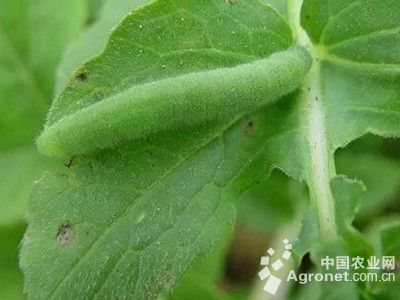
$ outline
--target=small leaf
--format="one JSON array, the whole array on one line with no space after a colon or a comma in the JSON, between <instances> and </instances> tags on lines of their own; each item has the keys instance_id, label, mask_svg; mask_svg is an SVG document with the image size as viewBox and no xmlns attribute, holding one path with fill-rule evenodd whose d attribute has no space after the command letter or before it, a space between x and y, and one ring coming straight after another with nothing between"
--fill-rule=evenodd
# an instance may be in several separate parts
<instances>
[{"instance_id":1,"label":"small leaf","mask_svg":"<svg viewBox=\"0 0 400 300\"><path fill-rule=\"evenodd\" d=\"M338 171L349 176L363 181L367 188L367 192L363 194L357 218L367 222L373 217L380 213L388 206L394 203L397 193L400 189L400 163L395 159L386 157L382 155L373 153L355 153L345 152L339 154L336 158Z\"/></svg>"},{"instance_id":2,"label":"small leaf","mask_svg":"<svg viewBox=\"0 0 400 300\"><path fill-rule=\"evenodd\" d=\"M377 223L373 228L371 234L371 239L374 241L376 249L376 254L378 257L387 256L395 256L396 267L393 271L395 276L395 280L385 282L383 281L371 283L370 289L375 298L380 299L398 299L398 292L400 288L399 281L400 278L398 266L398 260L400 256L400 221L398 217L393 217Z\"/></svg>"}]
</instances>

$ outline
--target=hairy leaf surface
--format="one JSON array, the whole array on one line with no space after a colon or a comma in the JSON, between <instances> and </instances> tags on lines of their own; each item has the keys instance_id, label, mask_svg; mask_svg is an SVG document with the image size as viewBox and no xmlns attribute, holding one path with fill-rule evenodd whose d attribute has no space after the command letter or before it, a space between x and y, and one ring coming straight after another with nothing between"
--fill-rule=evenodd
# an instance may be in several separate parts
<instances>
[{"instance_id":1,"label":"hairy leaf surface","mask_svg":"<svg viewBox=\"0 0 400 300\"><path fill-rule=\"evenodd\" d=\"M300 48L293 48L293 34L282 16L262 1L157 1L135 11L121 22L110 36L106 49L76 72L73 79L55 101L48 118L47 127L39 143L41 149L52 155L71 155L69 166L63 173L50 173L36 187L30 206L29 226L22 250L22 265L26 278L26 290L32 298L111 298L116 296L137 299L156 298L160 292L171 288L198 256L206 253L218 239L218 233L229 227L235 215L234 200L274 168L308 184L311 202L306 214L298 251L304 253L311 250L315 260L327 253L371 253L370 244L351 226L364 187L361 183L336 174L334 152L367 132L396 138L400 131L399 123L400 75L397 51L400 2L394 0L374 1L336 1L310 0L288 2L288 17L298 44L307 48L313 59L312 68L303 80L309 62ZM235 110L239 102L224 102L240 93L245 103L263 89L231 86L227 73L264 60L284 66L286 62L293 66L271 74L292 81L289 88L277 80L274 84L282 93L273 95L281 101L253 112L245 106ZM216 86L222 82L223 96L214 99L230 105L220 117L203 80L178 81L177 94L169 94L170 80L187 76L207 75L216 70L224 70L209 77ZM149 106L140 95L148 96L149 84L163 82ZM352 283L348 288L349 297L356 299L360 287ZM204 91L207 99L210 111L198 104ZM179 95L191 100L182 106L176 105ZM345 293L339 285L331 296L343 297ZM181 86L190 87L189 94L179 93ZM273 85L266 79L266 90L273 91ZM333 244L340 244L339 252L332 249ZM119 108L108 111L108 104ZM164 87L169 97L162 98ZM85 112L91 121L85 124ZM296 60L288 61L287 54Z\"/></svg>"},{"instance_id":2,"label":"hairy leaf surface","mask_svg":"<svg viewBox=\"0 0 400 300\"><path fill-rule=\"evenodd\" d=\"M139 5L150 2L149 0L122 0L116 1L110 0L97 1L91 1L91 6L99 6L102 8L98 8L98 15L96 22L82 32L78 40L69 47L64 55L57 72L56 93L57 95L61 93L73 76L73 73L84 63L91 58L97 56L105 47L110 33L114 27L118 25L122 17L126 16L130 12Z\"/></svg>"},{"instance_id":3,"label":"hairy leaf surface","mask_svg":"<svg viewBox=\"0 0 400 300\"><path fill-rule=\"evenodd\" d=\"M24 240L21 263L26 276L25 291L33 298L72 298L84 295L89 298L123 297L137 299L155 298L161 291L172 287L197 257L208 252L223 230L230 227L235 215L233 200L265 173L265 167L254 162L251 154L258 151L260 138L270 125L269 120L261 118L250 118L245 111L233 110L231 116L209 120L206 124L183 126L178 130L165 126L162 132L131 141L126 139L113 148L72 158L67 169L61 173L49 173L35 189L29 209L30 224ZM273 53L289 49L293 43L290 30L285 21L270 7L257 1L248 1L231 5L223 1L159 1L135 11L118 26L111 36L105 51L78 71L75 78L54 103L49 118L49 125L62 119L66 116L88 108L126 90L131 86L178 76L217 69L230 68L270 57L273 64ZM293 50L301 53L296 59L306 72L309 60L302 50ZM196 116L187 114L188 120L195 120ZM298 81L303 75L298 71Z\"/></svg>"}]
</instances>

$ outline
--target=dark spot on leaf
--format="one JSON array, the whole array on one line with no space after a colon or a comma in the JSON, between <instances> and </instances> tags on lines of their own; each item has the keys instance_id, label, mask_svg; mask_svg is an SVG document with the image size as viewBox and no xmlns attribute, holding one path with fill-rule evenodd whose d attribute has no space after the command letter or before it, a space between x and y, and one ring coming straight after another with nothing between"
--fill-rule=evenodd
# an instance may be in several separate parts
<instances>
[{"instance_id":1,"label":"dark spot on leaf","mask_svg":"<svg viewBox=\"0 0 400 300\"><path fill-rule=\"evenodd\" d=\"M64 164L66 168L67 167L69 170L74 164L75 166L76 161L77 160L73 157L69 159L67 163Z\"/></svg>"},{"instance_id":2,"label":"dark spot on leaf","mask_svg":"<svg viewBox=\"0 0 400 300\"><path fill-rule=\"evenodd\" d=\"M233 5L236 4L236 0L225 0L227 4Z\"/></svg>"},{"instance_id":3,"label":"dark spot on leaf","mask_svg":"<svg viewBox=\"0 0 400 300\"><path fill-rule=\"evenodd\" d=\"M69 222L66 222L66 223L59 226L56 238L57 243L61 246L63 246L67 244L72 240L74 232L72 226Z\"/></svg>"},{"instance_id":4,"label":"dark spot on leaf","mask_svg":"<svg viewBox=\"0 0 400 300\"><path fill-rule=\"evenodd\" d=\"M244 132L246 135L250 134L252 130L253 130L255 126L255 122L253 120L249 119L250 120L247 120L245 125Z\"/></svg>"},{"instance_id":5,"label":"dark spot on leaf","mask_svg":"<svg viewBox=\"0 0 400 300\"><path fill-rule=\"evenodd\" d=\"M76 74L75 78L82 82L85 82L87 80L88 76L86 72L80 72Z\"/></svg>"}]
</instances>

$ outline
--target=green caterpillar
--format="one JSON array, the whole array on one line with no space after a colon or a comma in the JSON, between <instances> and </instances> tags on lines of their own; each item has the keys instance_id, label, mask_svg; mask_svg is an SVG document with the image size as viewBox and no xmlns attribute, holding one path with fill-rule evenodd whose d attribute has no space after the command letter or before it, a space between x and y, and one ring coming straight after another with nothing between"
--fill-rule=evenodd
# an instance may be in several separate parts
<instances>
[{"instance_id":1,"label":"green caterpillar","mask_svg":"<svg viewBox=\"0 0 400 300\"><path fill-rule=\"evenodd\" d=\"M127 90L62 118L55 123L48 126L37 140L39 151L50 156L56 156L61 157L82 154L99 149L110 147L126 140L133 140L145 137L150 134L165 130L174 129L215 119L226 119L239 112L250 112L268 104L295 90L310 67L311 61L307 51L300 47L294 46L285 51L273 54L267 58L229 68L223 68L214 70L192 73L131 87Z\"/></svg>"}]
</instances>

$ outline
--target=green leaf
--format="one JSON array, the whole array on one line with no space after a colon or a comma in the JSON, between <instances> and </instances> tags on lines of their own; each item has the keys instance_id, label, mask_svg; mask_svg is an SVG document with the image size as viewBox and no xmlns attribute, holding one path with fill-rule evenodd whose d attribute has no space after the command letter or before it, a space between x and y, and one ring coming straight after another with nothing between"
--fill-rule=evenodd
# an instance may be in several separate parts
<instances>
[{"instance_id":1,"label":"green leaf","mask_svg":"<svg viewBox=\"0 0 400 300\"><path fill-rule=\"evenodd\" d=\"M262 0L279 12L284 15L287 14L287 1L277 0Z\"/></svg>"},{"instance_id":2,"label":"green leaf","mask_svg":"<svg viewBox=\"0 0 400 300\"><path fill-rule=\"evenodd\" d=\"M398 137L400 132L399 124L399 109L400 89L398 83L400 72L397 50L400 44L398 37L400 3L396 1L333 1L305 0L301 12L301 22L307 33L297 26L297 33L300 44L306 46L312 54L314 62L308 81L303 88L303 96L293 101L306 100L303 117L308 119L305 134L308 147L308 169L310 173L305 177L309 184L313 210L317 212L313 219L315 224L319 224L319 239L329 244L339 244L338 235L345 239L346 247L351 251L371 253L371 249L361 235L349 226L357 210L357 189L354 185L337 181L333 155L338 148L346 146L349 142L366 134L371 133L387 137ZM291 9L298 11L300 7L298 1L293 1ZM318 241L318 236L315 232L308 244L309 249L313 239ZM350 292L336 298L356 296ZM322 253L330 251L328 246Z\"/></svg>"},{"instance_id":3,"label":"green leaf","mask_svg":"<svg viewBox=\"0 0 400 300\"><path fill-rule=\"evenodd\" d=\"M345 298L351 300L356 300L360 299L358 288L359 283L352 281L323 281L323 282L316 283L321 286L318 294L314 294L315 299L322 299L333 300ZM342 270L331 269L327 271L322 267L320 263L322 258L327 256L332 258L336 258L338 256L347 256L352 257L352 252L349 250L346 242L341 240L335 241L325 241L316 245L315 249L312 254L315 262L316 260L318 268L314 271L325 273L342 273ZM353 273L352 269L349 273Z\"/></svg>"},{"instance_id":4,"label":"green leaf","mask_svg":"<svg viewBox=\"0 0 400 300\"><path fill-rule=\"evenodd\" d=\"M400 74L398 64L387 56L381 54L378 62L371 57L378 55L373 49L382 44L380 40L368 39L366 33L378 32L389 23L400 25L400 18L396 17L399 11L399 1L356 1L347 7L340 1L311 1L305 0L302 8L300 1L292 1L289 7L291 17L301 12L301 19L290 20L296 30L298 42L308 48L313 57L313 66L298 95L290 99L284 112L272 114L271 121L278 128L284 128L283 132L288 136L291 132L292 138L278 139L268 146L273 152L264 153L264 156L278 156L273 164L292 176L306 181L310 189L311 203L316 212L321 236L334 238L337 234L335 211L335 202L330 185L331 180L336 176L334 154L337 149L345 146L351 141L369 132L386 136L398 137L400 130L398 100L400 96L398 81ZM350 46L356 37L362 40L367 38L369 45L363 52ZM344 38L348 39L348 54L333 48L333 44ZM398 38L387 39L382 49L398 49L399 43ZM321 24L326 25L323 36L321 30ZM358 57L350 57L350 53L357 53ZM333 13L329 18L324 15L329 12ZM307 33L310 35L312 42L307 38ZM299 20L307 32L301 28ZM384 20L379 25L377 20ZM367 55L371 59L366 61Z\"/></svg>"},{"instance_id":5,"label":"green leaf","mask_svg":"<svg viewBox=\"0 0 400 300\"><path fill-rule=\"evenodd\" d=\"M310 272L335 273L342 273L342 270L333 268L327 271L322 268L320 263L322 258L327 257L335 258L339 256L344 256L353 257L360 256L365 257L374 253L372 247L367 241L352 225L355 216L359 206L362 195L365 190L364 185L360 182L349 179L343 176L336 176L331 182L332 194L335 200L335 210L337 230L341 238L334 239L330 238L320 239L317 232L312 228L318 227L318 223L314 211L310 210L307 215L299 238L300 242L295 245L296 254L301 256L307 251L311 251L311 257L316 267ZM296 299L306 299L312 292L312 297L319 299L339 299L343 298L356 300L359 299L359 292L365 289L364 282L340 281L324 282L311 282L307 288L297 293ZM350 269L348 274L353 274L356 270Z\"/></svg>"},{"instance_id":6,"label":"green leaf","mask_svg":"<svg viewBox=\"0 0 400 300\"><path fill-rule=\"evenodd\" d=\"M300 206L304 205L304 201L307 196L304 186L290 179L283 174L275 172L267 179L262 181L240 197L238 205L238 217L239 221L257 228L265 230L269 230L283 225L293 220Z\"/></svg>"},{"instance_id":7,"label":"green leaf","mask_svg":"<svg viewBox=\"0 0 400 300\"><path fill-rule=\"evenodd\" d=\"M26 292L33 298L111 298L115 296L138 299L156 298L159 293L172 287L198 256L206 253L218 239L219 233L230 225L235 214L233 200L250 188L272 168L277 168L294 178L307 183L310 195L310 205L303 232L309 227L311 234L302 243L302 251L312 250L316 259L332 250L335 244L348 253L370 252L370 246L351 225L364 186L358 182L336 174L334 152L367 132L394 137L399 136L399 87L398 36L392 34L399 22L400 2L394 0L354 2L313 0L291 1L287 7L289 20L298 44L308 49L313 61L311 71L303 78L308 66L307 55L298 47L293 47L292 32L279 13L259 1L174 1L160 0L133 12L112 33L105 50L82 67L55 101L45 130L38 143L42 151L57 156L73 156L73 167L60 174L49 174L36 188L30 203L28 242L22 247L21 262L26 280ZM346 290L336 289L334 296L357 298L356 285L351 283ZM256 84L260 77L266 84ZM230 79L240 82L237 86Z\"/></svg>"},{"instance_id":8,"label":"green leaf","mask_svg":"<svg viewBox=\"0 0 400 300\"><path fill-rule=\"evenodd\" d=\"M87 17L87 1L80 1L76 0L70 1L62 0L64 1L44 0L36 1L28 0L26 5L29 13L28 33L29 47L27 60L27 64L40 89L47 97L47 102L53 95L53 89L55 77L55 70L67 45L77 37L84 25ZM51 40L51 46L48 44Z\"/></svg>"},{"instance_id":9,"label":"green leaf","mask_svg":"<svg viewBox=\"0 0 400 300\"><path fill-rule=\"evenodd\" d=\"M0 226L0 280L0 299L9 299L16 300L23 299L22 288L22 275L18 268L18 254L17 254L20 241L26 227L21 224L10 224L6 226Z\"/></svg>"},{"instance_id":10,"label":"green leaf","mask_svg":"<svg viewBox=\"0 0 400 300\"><path fill-rule=\"evenodd\" d=\"M342 152L336 157L338 172L345 174L363 181L367 188L367 192L363 194L359 210L357 214L357 218L366 221L380 213L382 213L387 206L393 203L396 198L397 193L400 189L400 163L395 159L386 157L380 154L372 153L360 153Z\"/></svg>"},{"instance_id":11,"label":"green leaf","mask_svg":"<svg viewBox=\"0 0 400 300\"><path fill-rule=\"evenodd\" d=\"M223 288L221 282L224 276L225 258L225 254L232 239L231 235L232 235L230 230L228 234L224 234L223 238L209 256L198 261L185 275L182 281L166 298L170 300L188 299L196 295L196 299L203 299L224 300L231 299Z\"/></svg>"},{"instance_id":12,"label":"green leaf","mask_svg":"<svg viewBox=\"0 0 400 300\"><path fill-rule=\"evenodd\" d=\"M208 253L223 231L232 225L235 213L233 200L244 190L250 187L265 170L249 153L258 149L260 138L270 121L256 117L250 119L247 112L228 107L233 114L196 126L195 115L186 114L188 127L172 130L168 123L174 122L173 111L164 110L172 118L156 120L164 129L161 133L148 135L141 139L121 141L117 148L111 148L72 158L73 164L61 174L50 174L37 185L30 200L28 238L21 250L21 265L25 274L25 290L31 298L72 298L77 297L100 298L121 297L139 299L155 298L160 292L171 288L199 255ZM231 5L223 1L197 1L159 1L135 11L121 22L111 36L107 47L101 55L87 63L53 105L49 119L51 124L102 103L132 86L186 75L227 70L231 72L226 83L231 85L230 78L244 80L234 70L265 59L267 71L273 65L286 71L273 79L284 94L293 90L307 68L309 61L303 50L292 48L291 32L285 21L271 8L257 1L242 2ZM282 78L293 78L290 89ZM290 62L297 62L292 71L287 68ZM266 80L266 90L275 93ZM210 105L218 104L216 96L215 103L205 98ZM258 91L249 89L249 95Z\"/></svg>"},{"instance_id":13,"label":"green leaf","mask_svg":"<svg viewBox=\"0 0 400 300\"><path fill-rule=\"evenodd\" d=\"M19 220L23 220L26 210L29 193L33 187L35 181L38 180L49 165L46 159L38 155L33 147L23 147L7 151L3 151L0 157L0 214L0 224L5 225L14 223Z\"/></svg>"},{"instance_id":14,"label":"green leaf","mask_svg":"<svg viewBox=\"0 0 400 300\"><path fill-rule=\"evenodd\" d=\"M31 141L34 135L42 126L43 114L51 98L54 79L54 70L64 48L69 41L76 36L82 25L85 14L85 6L83 1L59 1L55 2L50 0L32 1L19 1L5 0L0 3L0 46L2 50L0 54L1 61L0 68L0 90L2 95L0 99L1 113L0 118L1 122L0 131L1 138L0 149L8 148L17 145L24 144ZM47 43L51 39L51 48ZM14 127L19 122L20 126Z\"/></svg>"},{"instance_id":15,"label":"green leaf","mask_svg":"<svg viewBox=\"0 0 400 300\"><path fill-rule=\"evenodd\" d=\"M84 62L97 55L105 48L110 33L120 20L136 7L147 2L151 2L148 0L121 0L117 1L109 0L91 0L89 6L97 8L98 12L97 11L98 16L94 24L84 30L77 41L68 47L59 67L57 73L56 92L57 96L66 86L73 76L73 74Z\"/></svg>"},{"instance_id":16,"label":"green leaf","mask_svg":"<svg viewBox=\"0 0 400 300\"><path fill-rule=\"evenodd\" d=\"M2 0L0 4L0 150L0 224L11 223L21 220L25 213L27 197L31 188L47 166L46 160L38 155L33 147L34 138L41 128L47 107L51 101L53 90L55 68L67 43L76 37L84 23L86 15L86 2L78 0L69 1L65 0L60 1L46 0L35 1L31 0L18 1L10 0Z\"/></svg>"},{"instance_id":17,"label":"green leaf","mask_svg":"<svg viewBox=\"0 0 400 300\"><path fill-rule=\"evenodd\" d=\"M330 185L335 202L335 211L332 213L336 216L335 224L340 238L336 237L326 237L321 239L319 236L320 232L318 229L318 216L316 211L310 207L306 212L304 217L303 224L299 237L299 241L295 246L295 253L298 257L302 257L307 251L313 251L319 246L320 242L323 244L326 240L328 244L336 242L340 243L347 242L346 251L356 255L363 255L366 253L372 253L371 245L365 239L353 226L353 222L360 205L360 202L365 191L365 187L362 182L350 179L340 174L331 180Z\"/></svg>"},{"instance_id":18,"label":"green leaf","mask_svg":"<svg viewBox=\"0 0 400 300\"><path fill-rule=\"evenodd\" d=\"M374 241L376 256L380 257L385 256L395 256L397 266L394 271L395 275L395 281L385 282L382 281L378 282L372 282L370 285L370 289L375 299L385 299L394 300L398 298L398 292L400 288L400 277L398 269L398 260L400 256L400 221L397 215L397 217L388 218L379 222L374 225L370 234L371 239Z\"/></svg>"},{"instance_id":19,"label":"green leaf","mask_svg":"<svg viewBox=\"0 0 400 300\"><path fill-rule=\"evenodd\" d=\"M50 175L35 189L29 209L29 227L26 235L31 242L23 245L21 256L21 264L26 276L26 290L32 298L51 297L72 298L84 294L88 297L108 298L118 294L137 299L152 298L162 289L171 287L197 256L208 251L219 235L220 230L231 226L234 210L231 198L223 194L219 186L217 172L223 149L219 131L206 134L200 131L195 138L190 131L183 134L178 146L175 139L174 151L165 147L174 135L170 135L151 141L145 141L124 147L115 152L109 151L77 162L66 174ZM44 267L48 272L43 274Z\"/></svg>"},{"instance_id":20,"label":"green leaf","mask_svg":"<svg viewBox=\"0 0 400 300\"><path fill-rule=\"evenodd\" d=\"M37 141L39 151L50 156L64 157L88 153L97 149L108 148L126 141L139 139L155 133L192 126L217 119L230 119L234 115L250 112L276 100L296 89L309 65L308 57L302 48L292 48L286 51L273 54L269 57L233 67L225 67L202 71L193 71L183 75L176 74L169 78L154 81L144 84L135 84L118 93L113 92L99 102L86 107L82 107L77 111L71 111L71 102L76 102L85 95L79 87L76 92L76 85L66 91L67 97L58 99L49 117L49 123ZM96 61L94 71L89 64L79 73L86 78L88 74L95 78L103 75L96 73L97 68L110 59L107 54L104 60ZM56 107L61 107L62 113L65 109L65 102L70 106L63 117ZM206 49L207 56L215 50ZM111 56L115 58L115 49L112 50ZM176 64L183 64L178 57ZM170 55L159 53L161 57ZM117 34L115 39L123 38ZM198 51L188 49L189 53ZM84 80L78 75L78 80ZM92 84L98 87L98 82ZM77 94L71 97L72 92ZM103 92L108 93L104 88Z\"/></svg>"},{"instance_id":21,"label":"green leaf","mask_svg":"<svg viewBox=\"0 0 400 300\"><path fill-rule=\"evenodd\" d=\"M293 91L299 84L309 66L307 54L301 49L295 48L269 56L278 50L287 49L291 42L290 32L286 24L275 12L268 8L273 17L269 19L270 29L262 27L268 15L259 17L254 25L249 22L242 24L243 16L231 16L233 25L226 34L227 28L224 23L208 28L204 23L210 18L217 18L205 9L200 16L191 16L193 10L198 8L191 4L174 14L175 7L157 3L150 7L157 6L171 16L160 21L157 14L146 8L137 11L132 21L122 24L114 32L109 45L102 55L88 63L77 73L67 90L56 101L49 115L46 129L38 140L39 150L51 156L62 156L82 154L101 148L109 147L124 141L142 137L156 132L193 125L218 118L224 119L240 112L255 110ZM268 33L273 40L263 46L257 43L257 39L261 32ZM236 46L225 35L235 38L246 35L253 27L252 34ZM104 69L112 59L116 73ZM121 39L129 39L131 43L121 43ZM106 79L103 74L104 70L110 74ZM220 62L212 61L215 57L220 57ZM197 35L197 39L186 40ZM235 9L240 10L239 5L235 5ZM164 122L159 122L157 118L162 118ZM229 22L229 19L219 22ZM73 134L63 134L67 131ZM83 97L88 101L82 102Z\"/></svg>"}]
</instances>

